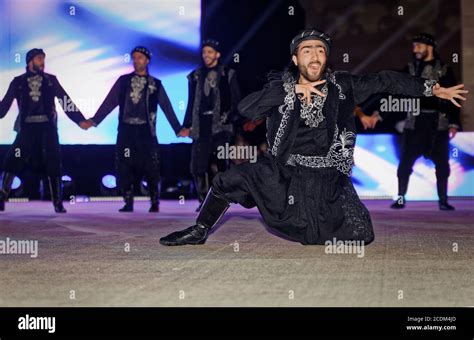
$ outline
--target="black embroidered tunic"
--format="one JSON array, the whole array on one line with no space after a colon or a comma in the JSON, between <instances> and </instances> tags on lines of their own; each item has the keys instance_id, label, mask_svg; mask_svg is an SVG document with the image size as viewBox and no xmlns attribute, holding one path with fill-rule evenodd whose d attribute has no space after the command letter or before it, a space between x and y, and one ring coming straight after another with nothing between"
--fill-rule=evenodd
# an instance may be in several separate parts
<instances>
[{"instance_id":1,"label":"black embroidered tunic","mask_svg":"<svg viewBox=\"0 0 474 340\"><path fill-rule=\"evenodd\" d=\"M18 133L14 143L7 153L4 163L4 171L14 174L19 174L27 167L40 174L56 178L62 175L60 147L57 129L57 113L54 99L57 98L67 116L78 125L85 118L62 87L55 76L47 73L33 73L28 71L13 79L3 100L0 104L0 119L6 115L15 99L19 108L19 114L15 123L15 129Z\"/></svg>"},{"instance_id":2,"label":"black embroidered tunic","mask_svg":"<svg viewBox=\"0 0 474 340\"><path fill-rule=\"evenodd\" d=\"M116 149L116 162L119 184L123 192L132 190L133 185L137 177L145 176L150 186L156 186L160 178L160 153L156 130L156 117L159 104L176 135L181 128L170 101L160 80L149 75L141 76L133 73L120 76L92 119L95 126L99 124L119 105L119 119Z\"/></svg>"}]
</instances>

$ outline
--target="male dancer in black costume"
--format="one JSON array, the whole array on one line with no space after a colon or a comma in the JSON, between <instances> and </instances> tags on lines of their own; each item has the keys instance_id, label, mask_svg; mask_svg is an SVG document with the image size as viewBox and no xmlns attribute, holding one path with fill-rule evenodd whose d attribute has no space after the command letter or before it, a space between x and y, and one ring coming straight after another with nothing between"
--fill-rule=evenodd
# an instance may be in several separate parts
<instances>
[{"instance_id":1,"label":"male dancer in black costume","mask_svg":"<svg viewBox=\"0 0 474 340\"><path fill-rule=\"evenodd\" d=\"M352 75L346 72L333 72L326 67L327 58L330 54L331 40L326 34L311 29L300 32L290 43L292 61L298 70L284 72L281 77L270 82L263 90L247 96L239 105L239 111L244 115L255 120L267 115L268 135L270 153L259 158L256 163L245 163L217 175L194 225L184 230L172 233L160 239L161 244L170 246L190 244L204 244L211 229L225 212L230 203L238 203L247 208L257 206L267 225L293 240L306 244L321 244L336 239L340 241L356 240L367 244L373 241L374 235L369 212L359 199L350 180L355 140L354 107L368 98L372 94L384 92L410 96L433 96L450 100L454 98L463 99L462 94L467 93L461 85L449 88L443 88L433 80L425 80L401 73L388 71L362 76Z\"/></svg>"},{"instance_id":2,"label":"male dancer in black costume","mask_svg":"<svg viewBox=\"0 0 474 340\"><path fill-rule=\"evenodd\" d=\"M83 129L87 128L88 124L80 111L76 107L55 76L44 72L45 64L45 54L43 50L34 48L28 52L26 58L27 67L25 73L13 79L3 100L0 104L0 118L4 117L10 109L15 98L19 108L19 114L15 124L15 129L18 133L16 139L6 155L2 184L0 191L0 211L4 210L6 201L11 188L14 177L28 167L35 171L48 177L53 205L56 213L66 213L62 201L62 170L60 148L57 127L57 115L54 98L59 100L66 115Z\"/></svg>"},{"instance_id":3,"label":"male dancer in black costume","mask_svg":"<svg viewBox=\"0 0 474 340\"><path fill-rule=\"evenodd\" d=\"M189 85L189 91L188 104L183 125L185 134L190 136L193 140L191 159L191 172L193 176L200 204L197 210L198 212L209 189L209 169L211 160L215 162L217 171L225 171L227 167L226 161L211 157L217 153L218 148L230 142L233 132L233 119L236 114L238 104L240 100L240 91L234 70L220 64L220 43L215 40L210 39L202 41L202 50L203 66L193 71L188 75Z\"/></svg>"},{"instance_id":4,"label":"male dancer in black costume","mask_svg":"<svg viewBox=\"0 0 474 340\"><path fill-rule=\"evenodd\" d=\"M446 101L431 97L432 98L422 98L420 102L420 115L414 115L409 112L403 131L401 157L397 172L398 180L398 198L390 207L394 209L401 209L405 207L405 195L408 189L409 178L415 161L422 155L434 162L436 170L437 188L440 210L456 210L448 202L448 178L450 173L449 158L449 139L454 137L461 126L459 108ZM436 41L432 35L425 33L420 33L413 38L413 50L414 60L405 67L404 71L410 74L424 79L435 80L445 87L456 85L454 73L451 67L441 61L436 51Z\"/></svg>"},{"instance_id":5,"label":"male dancer in black costume","mask_svg":"<svg viewBox=\"0 0 474 340\"><path fill-rule=\"evenodd\" d=\"M121 76L115 83L94 117L88 120L90 125L97 126L119 105L119 120L116 153L116 162L119 184L126 204L118 211L123 212L133 212L134 194L134 181L144 175L147 181L151 204L149 212L159 212L160 157L159 148L156 132L156 119L158 104L161 108L176 134L179 135L181 128L170 101L160 80L150 75L148 71L148 65L151 59L151 53L146 47L138 46L132 50L134 72Z\"/></svg>"}]
</instances>

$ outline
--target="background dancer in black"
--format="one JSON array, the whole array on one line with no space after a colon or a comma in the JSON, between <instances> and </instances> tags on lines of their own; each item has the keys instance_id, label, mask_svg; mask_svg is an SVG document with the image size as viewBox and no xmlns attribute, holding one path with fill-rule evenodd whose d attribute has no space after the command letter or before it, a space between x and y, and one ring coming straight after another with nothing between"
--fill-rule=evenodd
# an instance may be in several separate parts
<instances>
[{"instance_id":1,"label":"background dancer in black","mask_svg":"<svg viewBox=\"0 0 474 340\"><path fill-rule=\"evenodd\" d=\"M401 73L388 71L362 76L352 75L346 72L333 72L325 66L330 52L331 42L327 35L316 30L305 30L298 34L290 44L292 60L297 69L288 71L269 83L263 90L247 96L239 105L239 112L255 121L267 115L268 135L270 153L259 158L257 162L239 165L217 175L194 225L184 230L172 233L160 239L161 244L171 246L190 244L202 244L206 241L209 231L226 211L230 203L238 203L247 208L257 206L266 224L291 239L306 244L324 244L328 241L360 241L367 244L373 241L374 235L369 212L359 199L350 179L356 135L353 108L373 94L383 92L413 96L436 96L444 99L463 98L462 84L451 88L442 88L433 80L425 80Z\"/></svg>"},{"instance_id":2,"label":"background dancer in black","mask_svg":"<svg viewBox=\"0 0 474 340\"><path fill-rule=\"evenodd\" d=\"M54 209L58 213L66 213L62 201L62 169L60 147L57 128L57 115L54 98L58 99L66 115L83 129L87 128L88 124L80 111L76 107L55 76L44 72L45 64L45 52L41 49L32 49L27 53L26 60L27 65L25 73L13 79L3 100L0 104L0 118L4 117L10 109L15 98L19 108L19 114L15 124L15 129L18 133L16 139L6 155L2 184L0 191L0 211L5 210L5 202L9 195L14 177L28 167L32 170L48 177Z\"/></svg>"},{"instance_id":3,"label":"background dancer in black","mask_svg":"<svg viewBox=\"0 0 474 340\"><path fill-rule=\"evenodd\" d=\"M461 128L459 106L453 99L454 106L449 101L433 98L421 98L420 103L420 111L419 116L409 112L405 124L402 139L401 157L397 172L398 182L398 198L390 207L396 209L401 209L405 207L405 196L407 192L409 179L415 161L421 156L431 159L434 163L436 169L437 189L440 210L456 210L448 202L448 178L450 174L449 157L449 139L454 137L459 129ZM446 88L456 84L454 73L450 66L441 61L436 49L436 41L432 35L425 33L420 33L413 38L413 50L414 60L405 67L405 72L424 79L434 80Z\"/></svg>"},{"instance_id":4,"label":"background dancer in black","mask_svg":"<svg viewBox=\"0 0 474 340\"><path fill-rule=\"evenodd\" d=\"M159 212L160 176L160 159L159 146L156 133L156 117L159 104L176 134L180 132L181 128L170 101L160 80L148 74L148 67L151 57L150 51L144 47L138 46L132 52L133 64L135 71L129 74L123 75L117 80L93 118L89 120L90 125L98 126L106 116L119 106L119 120L116 153L116 163L118 175L118 181L126 204L119 212L133 212L134 194L134 183L144 175L146 179L149 191L151 204L149 212Z\"/></svg>"},{"instance_id":5,"label":"background dancer in black","mask_svg":"<svg viewBox=\"0 0 474 340\"><path fill-rule=\"evenodd\" d=\"M198 212L209 189L209 182L211 175L227 169L227 161L216 157L218 147L230 143L233 132L233 120L236 116L237 105L240 100L240 92L235 72L236 71L220 64L220 43L214 40L205 40L202 44L202 52L203 66L193 71L188 75L189 85L189 93L187 110L183 124L185 128L185 134L190 136L193 140L191 159L191 172L193 176L200 204L197 210ZM209 174L212 161L215 170Z\"/></svg>"}]
</instances>

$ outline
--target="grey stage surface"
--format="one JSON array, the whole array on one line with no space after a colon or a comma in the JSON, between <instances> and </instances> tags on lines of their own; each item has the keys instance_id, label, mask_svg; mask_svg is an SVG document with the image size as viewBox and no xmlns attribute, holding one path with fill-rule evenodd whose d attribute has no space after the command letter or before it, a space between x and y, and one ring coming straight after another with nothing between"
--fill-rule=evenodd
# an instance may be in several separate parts
<instances>
[{"instance_id":1,"label":"grey stage surface","mask_svg":"<svg viewBox=\"0 0 474 340\"><path fill-rule=\"evenodd\" d=\"M458 209L454 212L437 211L436 202L411 202L403 212L388 209L389 201L366 201L374 223L376 240L366 247L363 258L353 254L326 254L324 246L305 246L281 238L266 229L256 209L248 210L235 206L230 209L221 225L203 246L165 247L159 244L158 239L170 232L191 225L195 217L196 200L181 205L176 201L163 201L160 214L149 214L147 202L137 202L134 214L118 214L120 202L65 205L69 212L64 215L53 214L50 202L8 203L6 212L0 214L0 240L38 240L38 255L35 259L26 254L0 254L0 306L271 306L474 306L474 201L451 201Z\"/></svg>"}]
</instances>

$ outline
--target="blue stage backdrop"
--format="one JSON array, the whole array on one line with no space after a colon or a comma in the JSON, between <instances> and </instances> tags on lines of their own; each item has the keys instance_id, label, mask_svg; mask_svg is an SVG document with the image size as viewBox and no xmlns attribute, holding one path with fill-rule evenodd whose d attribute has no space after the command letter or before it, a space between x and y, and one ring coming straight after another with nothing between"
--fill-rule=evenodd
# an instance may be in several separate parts
<instances>
[{"instance_id":1,"label":"blue stage backdrop","mask_svg":"<svg viewBox=\"0 0 474 340\"><path fill-rule=\"evenodd\" d=\"M358 135L355 151L355 166L353 172L353 181L359 195L367 197L393 196L397 194L397 169L399 157L399 143L397 136L388 134L375 134L371 135ZM474 196L474 132L460 132L450 143L450 159L451 175L449 179L449 196ZM435 170L432 161L419 157L413 168L413 172L410 178L409 187L407 195L408 200L437 200Z\"/></svg>"},{"instance_id":2,"label":"blue stage backdrop","mask_svg":"<svg viewBox=\"0 0 474 340\"><path fill-rule=\"evenodd\" d=\"M0 0L0 97L5 94L11 79L25 71L25 53L32 48L43 48L46 53L46 72L55 74L63 86L87 118L93 115L118 77L133 70L129 53L135 45L144 45L151 49L153 56L150 66L150 73L162 80L179 120L183 120L187 102L187 74L199 64L201 5L200 0L84 0L76 1L54 0ZM64 115L58 103L60 140L62 144L114 144L116 139L117 117L118 110L114 111L98 128L82 131ZM6 118L0 121L0 144L10 144L16 135L12 128L18 112L16 102ZM190 142L190 139L177 138L160 110L157 121L160 143Z\"/></svg>"}]
</instances>

